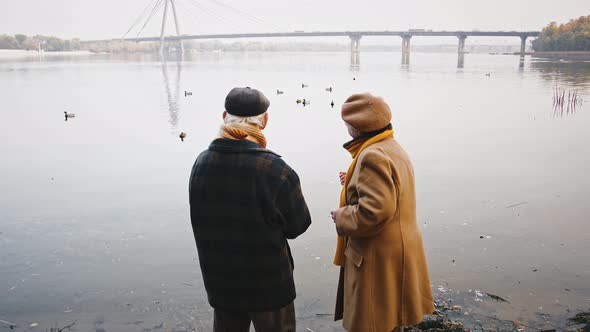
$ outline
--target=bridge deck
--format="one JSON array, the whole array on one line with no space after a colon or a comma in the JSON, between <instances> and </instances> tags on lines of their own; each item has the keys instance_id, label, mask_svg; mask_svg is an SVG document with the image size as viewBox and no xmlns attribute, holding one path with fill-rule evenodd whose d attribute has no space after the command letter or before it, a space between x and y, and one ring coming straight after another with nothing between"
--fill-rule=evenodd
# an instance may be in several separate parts
<instances>
[{"instance_id":1,"label":"bridge deck","mask_svg":"<svg viewBox=\"0 0 590 332\"><path fill-rule=\"evenodd\" d=\"M352 36L396 36L403 37L407 36L411 37L416 36L439 36L464 37L477 36L500 37L536 37L541 33L537 31L527 31L523 32L515 31L344 31L322 32L296 32L256 33L226 34L180 35L182 36L167 36L165 40L185 40L208 39L226 39L249 38L266 38L289 37L323 37ZM136 42L159 41L160 37L143 37L139 38L128 38L123 40Z\"/></svg>"}]
</instances>

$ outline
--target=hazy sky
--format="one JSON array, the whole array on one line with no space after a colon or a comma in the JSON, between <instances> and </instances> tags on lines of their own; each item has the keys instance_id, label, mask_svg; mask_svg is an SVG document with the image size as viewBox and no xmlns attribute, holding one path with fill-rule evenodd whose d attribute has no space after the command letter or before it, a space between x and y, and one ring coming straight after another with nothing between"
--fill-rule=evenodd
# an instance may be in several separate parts
<instances>
[{"instance_id":1,"label":"hazy sky","mask_svg":"<svg viewBox=\"0 0 590 332\"><path fill-rule=\"evenodd\" d=\"M590 0L405 0L365 0L359 1L343 0L175 0L178 4L181 33L191 34L227 32L236 32L342 30L405 30L409 28L419 28L440 30L539 30L550 21L564 22L572 18L590 14ZM85 39L119 38L126 32L138 15L152 0L0 0L0 33L47 34L65 38L78 37ZM141 36L158 35L162 12L161 8ZM238 13L218 4L226 4L250 15ZM173 25L168 25L168 32L173 33ZM129 35L136 36L138 28Z\"/></svg>"}]
</instances>

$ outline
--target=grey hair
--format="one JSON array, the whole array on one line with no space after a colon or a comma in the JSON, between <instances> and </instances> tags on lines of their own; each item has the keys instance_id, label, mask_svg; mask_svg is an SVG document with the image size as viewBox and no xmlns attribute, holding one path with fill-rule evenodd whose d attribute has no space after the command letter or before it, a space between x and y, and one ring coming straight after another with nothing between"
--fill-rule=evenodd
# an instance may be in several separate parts
<instances>
[{"instance_id":1,"label":"grey hair","mask_svg":"<svg viewBox=\"0 0 590 332\"><path fill-rule=\"evenodd\" d=\"M255 116L247 117L243 117L232 115L228 113L225 118L224 121L225 124L236 123L243 123L255 125L261 128L264 126L264 117L266 113L263 113Z\"/></svg>"}]
</instances>

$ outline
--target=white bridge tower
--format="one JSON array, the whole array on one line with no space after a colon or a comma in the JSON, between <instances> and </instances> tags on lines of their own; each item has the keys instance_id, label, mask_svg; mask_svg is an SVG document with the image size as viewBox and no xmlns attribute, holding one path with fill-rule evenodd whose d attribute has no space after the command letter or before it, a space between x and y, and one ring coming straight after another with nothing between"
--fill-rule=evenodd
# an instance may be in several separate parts
<instances>
[{"instance_id":1,"label":"white bridge tower","mask_svg":"<svg viewBox=\"0 0 590 332\"><path fill-rule=\"evenodd\" d=\"M176 8L174 0L165 0L165 4L164 9L161 29L160 42L160 54L164 54L165 36L165 28L166 24L168 7L169 3L172 8L176 31L176 33L179 38L181 37L179 25ZM183 43L181 39L179 39L180 48L181 54L184 54L184 48Z\"/></svg>"}]
</instances>

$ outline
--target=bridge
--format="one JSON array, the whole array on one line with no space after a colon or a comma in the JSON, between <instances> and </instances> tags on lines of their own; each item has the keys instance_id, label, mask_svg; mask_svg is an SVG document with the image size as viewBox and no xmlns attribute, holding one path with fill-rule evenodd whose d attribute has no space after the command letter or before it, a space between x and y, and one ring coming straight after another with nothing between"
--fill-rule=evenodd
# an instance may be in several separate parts
<instances>
[{"instance_id":1,"label":"bridge","mask_svg":"<svg viewBox=\"0 0 590 332\"><path fill-rule=\"evenodd\" d=\"M468 37L511 37L520 38L520 54L524 55L526 48L526 42L528 38L536 37L541 33L537 31L528 31L524 32L514 31L435 31L410 30L406 31L341 31L323 32L319 31L309 32L300 31L290 32L258 33L214 34L188 35L184 35L157 37L128 38L123 40L134 42L156 42L192 40L221 39L269 38L312 37L349 37L351 45L350 48L351 66L360 66L360 41L362 37L381 36L398 37L402 37L402 63L409 63L410 45L410 40L414 37L454 37L458 38L458 44L459 66L463 61L463 57L465 53L465 42Z\"/></svg>"},{"instance_id":2,"label":"bridge","mask_svg":"<svg viewBox=\"0 0 590 332\"><path fill-rule=\"evenodd\" d=\"M163 55L165 42L176 42L180 44L180 50L184 54L183 40L228 39L253 38L281 38L304 37L348 37L350 41L350 65L355 67L360 65L360 40L364 37L378 36L401 37L402 41L402 63L408 64L410 56L410 42L413 37L456 37L458 41L458 66L463 68L466 38L471 37L511 37L520 38L521 67L523 65L527 38L539 36L540 32L536 31L436 31L421 29L411 29L407 31L335 31L327 32L317 31L307 32L303 31L260 33L210 34L197 34L191 35L181 34L176 9L176 3L180 0L157 0L152 12L143 27L147 24L153 15L160 7L164 6L162 21L161 33L159 37L139 37L139 32L137 38L121 38L121 40L132 42L160 42L160 51ZM172 10L176 31L176 36L165 36L165 29L167 14L169 5ZM217 0L210 0L224 7L243 15L251 16L243 12ZM150 5L143 11L146 13ZM126 35L134 26L132 25ZM134 25L140 20L140 16Z\"/></svg>"}]
</instances>

